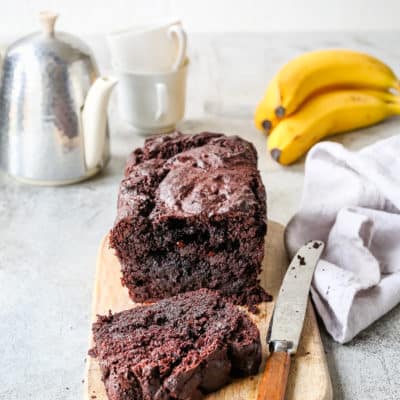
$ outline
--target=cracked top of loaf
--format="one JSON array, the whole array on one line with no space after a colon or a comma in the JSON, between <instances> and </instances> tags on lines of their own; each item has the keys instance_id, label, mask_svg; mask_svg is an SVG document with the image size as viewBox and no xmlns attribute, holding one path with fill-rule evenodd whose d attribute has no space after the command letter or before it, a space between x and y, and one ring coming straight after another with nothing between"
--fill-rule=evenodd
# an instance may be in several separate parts
<instances>
[{"instance_id":1,"label":"cracked top of loaf","mask_svg":"<svg viewBox=\"0 0 400 400\"><path fill-rule=\"evenodd\" d=\"M248 213L260 212L265 214L265 193L257 169L257 154L252 144L236 136L226 136L222 134L205 132L193 135L186 135L176 132L172 134L147 139L143 147L135 150L128 159L125 170L125 177L122 182L118 204L119 214L118 219L137 213L154 220L173 217L203 216L207 218L231 212Z\"/></svg>"}]
</instances>

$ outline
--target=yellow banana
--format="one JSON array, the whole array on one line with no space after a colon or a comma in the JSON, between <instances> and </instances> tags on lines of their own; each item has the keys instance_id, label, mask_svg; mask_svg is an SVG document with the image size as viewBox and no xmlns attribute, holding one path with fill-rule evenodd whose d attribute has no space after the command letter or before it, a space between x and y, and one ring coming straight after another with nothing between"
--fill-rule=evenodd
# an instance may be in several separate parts
<instances>
[{"instance_id":1,"label":"yellow banana","mask_svg":"<svg viewBox=\"0 0 400 400\"><path fill-rule=\"evenodd\" d=\"M278 85L278 79L279 75L275 75L273 79L269 83L267 90L263 99L257 106L254 118L256 127L261 130L268 134L276 125L278 121L275 111L274 107L276 104L280 104L280 93Z\"/></svg>"},{"instance_id":2,"label":"yellow banana","mask_svg":"<svg viewBox=\"0 0 400 400\"><path fill-rule=\"evenodd\" d=\"M386 65L376 58L367 54L349 50L331 49L326 49L303 54L286 64L278 73L270 83L263 99L257 108L255 116L255 123L258 128L265 131L270 127L275 125L279 119L292 114L308 99L317 92L334 88L365 88L386 90L391 88L400 89L399 82L393 71Z\"/></svg>"},{"instance_id":3,"label":"yellow banana","mask_svg":"<svg viewBox=\"0 0 400 400\"><path fill-rule=\"evenodd\" d=\"M312 146L323 138L334 134L349 131L377 123L390 116L400 114L400 98L390 93L370 90L340 90L323 94L309 100L294 114L279 122L268 138L268 149L274 159L284 165L293 163L308 151Z\"/></svg>"}]
</instances>

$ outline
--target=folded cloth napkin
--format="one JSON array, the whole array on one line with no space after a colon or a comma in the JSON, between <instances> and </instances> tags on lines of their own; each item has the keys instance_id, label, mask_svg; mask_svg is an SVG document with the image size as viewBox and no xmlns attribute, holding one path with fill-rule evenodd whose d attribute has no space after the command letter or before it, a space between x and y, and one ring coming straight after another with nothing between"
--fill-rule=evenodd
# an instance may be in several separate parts
<instances>
[{"instance_id":1,"label":"folded cloth napkin","mask_svg":"<svg viewBox=\"0 0 400 400\"><path fill-rule=\"evenodd\" d=\"M357 334L400 302L400 134L369 146L357 152L350 152L341 145L333 142L325 142L317 145L310 151L306 161L304 190L299 211L288 224L285 237L288 251L291 256L308 240L317 239L326 241L326 248L314 274L311 292L316 308L328 331L337 342L344 343L349 341Z\"/></svg>"}]
</instances>

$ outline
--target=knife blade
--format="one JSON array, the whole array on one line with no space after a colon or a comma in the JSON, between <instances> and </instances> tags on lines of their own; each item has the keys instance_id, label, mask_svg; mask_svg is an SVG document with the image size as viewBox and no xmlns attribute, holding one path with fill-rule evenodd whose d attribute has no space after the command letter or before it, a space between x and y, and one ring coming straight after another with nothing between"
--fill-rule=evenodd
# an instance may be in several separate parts
<instances>
[{"instance_id":1,"label":"knife blade","mask_svg":"<svg viewBox=\"0 0 400 400\"><path fill-rule=\"evenodd\" d=\"M304 321L312 278L316 267L324 248L324 242L315 240L309 242L298 250L291 262L284 277L275 305L267 336L267 340L271 353L267 361L265 370L259 386L258 400L284 400L285 393L290 364L290 356L296 353L300 339Z\"/></svg>"}]
</instances>

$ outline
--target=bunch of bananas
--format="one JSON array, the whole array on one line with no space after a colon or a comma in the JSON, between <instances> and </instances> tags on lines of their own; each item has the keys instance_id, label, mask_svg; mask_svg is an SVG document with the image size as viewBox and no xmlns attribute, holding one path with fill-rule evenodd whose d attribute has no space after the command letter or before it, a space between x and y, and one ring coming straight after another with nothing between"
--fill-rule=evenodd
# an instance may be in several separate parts
<instances>
[{"instance_id":1,"label":"bunch of bananas","mask_svg":"<svg viewBox=\"0 0 400 400\"><path fill-rule=\"evenodd\" d=\"M400 114L400 97L392 92L400 89L399 81L391 69L379 60L367 54L348 50L321 50L303 54L286 64L271 81L263 99L256 109L255 122L257 128L269 134L268 149L275 160L284 165L293 163L303 155L317 142L327 136L356 129L377 123L393 115Z\"/></svg>"}]
</instances>

